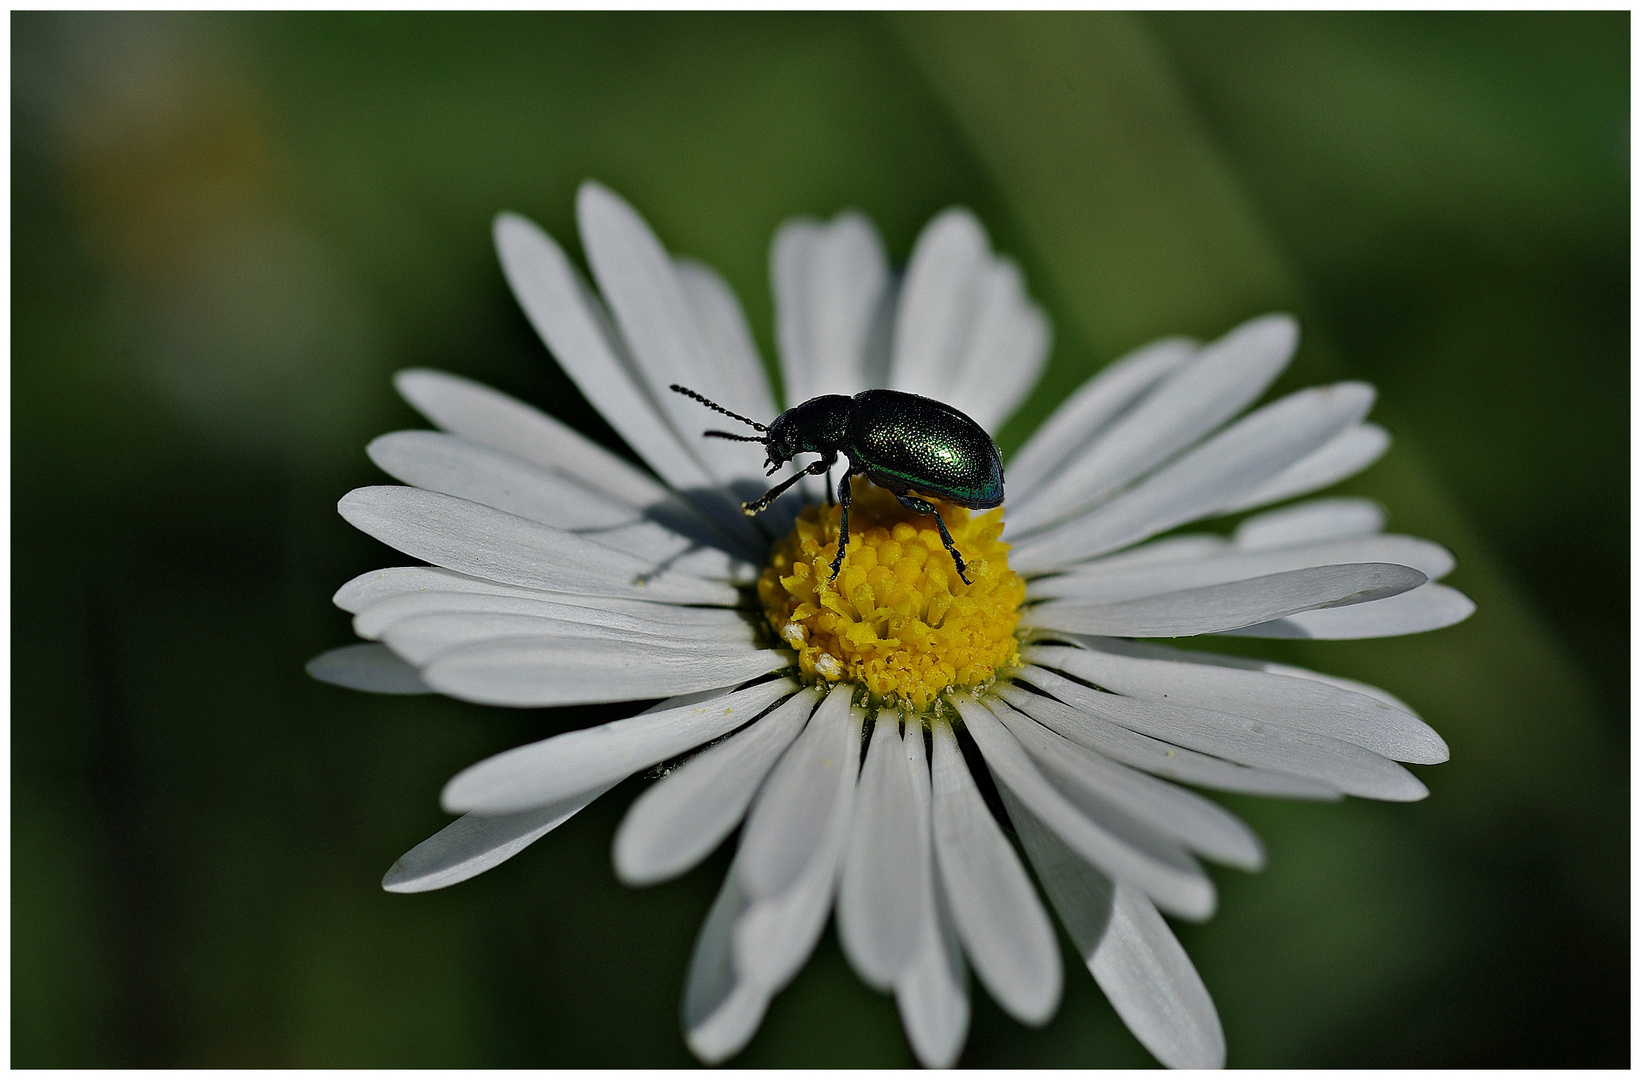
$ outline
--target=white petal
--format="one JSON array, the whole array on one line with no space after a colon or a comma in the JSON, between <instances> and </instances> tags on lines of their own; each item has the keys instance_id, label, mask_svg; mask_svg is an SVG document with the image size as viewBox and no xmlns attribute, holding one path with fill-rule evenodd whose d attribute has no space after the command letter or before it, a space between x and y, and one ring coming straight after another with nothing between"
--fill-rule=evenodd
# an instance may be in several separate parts
<instances>
[{"instance_id":1,"label":"white petal","mask_svg":"<svg viewBox=\"0 0 1641 1080\"><path fill-rule=\"evenodd\" d=\"M626 884L639 886L658 883L684 873L708 855L739 823L758 788L781 754L805 726L821 695L807 688L739 733L694 758L655 783L631 806L614 839L614 861L617 874Z\"/></svg>"},{"instance_id":2,"label":"white petal","mask_svg":"<svg viewBox=\"0 0 1641 1080\"><path fill-rule=\"evenodd\" d=\"M397 372L393 383L403 397L436 426L472 441L575 478L587 486L626 503L641 507L672 498L667 489L642 471L548 415L492 388L448 373L427 369L410 369Z\"/></svg>"},{"instance_id":3,"label":"white petal","mask_svg":"<svg viewBox=\"0 0 1641 1080\"><path fill-rule=\"evenodd\" d=\"M1343 383L1299 391L1247 415L1110 502L1020 542L1010 562L1020 570L1044 572L1112 551L1218 510L1227 499L1254 488L1361 417L1373 403L1374 388L1362 383Z\"/></svg>"},{"instance_id":4,"label":"white petal","mask_svg":"<svg viewBox=\"0 0 1641 1080\"><path fill-rule=\"evenodd\" d=\"M731 612L727 622L671 625L635 616L596 612L565 606L565 619L518 613L443 611L398 620L382 632L382 639L396 654L422 668L444 653L460 647L506 639L522 648L527 642L550 663L556 663L561 640L580 641L595 639L617 645L628 642L639 657L643 648L654 648L660 657L677 650L698 651L716 655L728 650L739 656L755 650L753 629ZM564 682L562 675L546 677L551 681ZM725 609L674 609L720 612ZM640 658L633 665L643 666Z\"/></svg>"},{"instance_id":5,"label":"white petal","mask_svg":"<svg viewBox=\"0 0 1641 1080\"><path fill-rule=\"evenodd\" d=\"M693 309L706 341L708 361L716 363L717 378L728 394L721 404L767 424L777 412L766 373L738 299L732 289L713 269L693 259L676 258L673 264L687 301Z\"/></svg>"},{"instance_id":6,"label":"white petal","mask_svg":"<svg viewBox=\"0 0 1641 1080\"><path fill-rule=\"evenodd\" d=\"M792 888L822 844L840 792L839 772L859 770L859 742L850 743L852 732L849 686L839 684L816 711L802 735L786 752L762 789L744 828L736 861L737 873L754 901L780 897Z\"/></svg>"},{"instance_id":7,"label":"white petal","mask_svg":"<svg viewBox=\"0 0 1641 1080\"><path fill-rule=\"evenodd\" d=\"M706 534L693 538L682 529L685 523L672 516L664 506L646 510L646 520L606 530L582 531L582 535L607 547L632 554L647 561L658 570L665 570L684 575L732 582L739 586L755 584L762 562L762 545L748 546L736 540L721 537L707 538Z\"/></svg>"},{"instance_id":8,"label":"white petal","mask_svg":"<svg viewBox=\"0 0 1641 1080\"><path fill-rule=\"evenodd\" d=\"M996 692L1004 700L1065 737L1115 760L1158 776L1203 787L1241 793L1292 798L1337 800L1341 793L1325 784L1284 773L1246 767L1170 744L1111 723L1059 701L1012 684L1000 687ZM1030 667L1021 673L1029 678Z\"/></svg>"},{"instance_id":9,"label":"white petal","mask_svg":"<svg viewBox=\"0 0 1641 1080\"><path fill-rule=\"evenodd\" d=\"M1242 550L1263 550L1308 543L1370 536L1382 532L1386 520L1383 508L1371 500L1352 498L1323 498L1292 505L1249 517L1239 524L1233 535L1234 544Z\"/></svg>"},{"instance_id":10,"label":"white petal","mask_svg":"<svg viewBox=\"0 0 1641 1080\"><path fill-rule=\"evenodd\" d=\"M656 639L602 639L568 636L549 638L512 638L484 640L451 648L439 654L422 672L424 680L442 693L483 704L535 707L633 700L736 684L791 665L791 653L726 644L702 643L675 645Z\"/></svg>"},{"instance_id":11,"label":"white petal","mask_svg":"<svg viewBox=\"0 0 1641 1080\"><path fill-rule=\"evenodd\" d=\"M909 260L895 318L889 388L943 400L951 393L973 328L976 296L988 261L989 243L985 230L972 213L962 208L951 208L930 221L919 236Z\"/></svg>"},{"instance_id":12,"label":"white petal","mask_svg":"<svg viewBox=\"0 0 1641 1080\"><path fill-rule=\"evenodd\" d=\"M945 399L989 431L996 432L1034 387L1046 361L1052 334L1046 316L1028 299L1018 267L1009 259L990 258L979 280L971 333Z\"/></svg>"},{"instance_id":13,"label":"white petal","mask_svg":"<svg viewBox=\"0 0 1641 1080\"><path fill-rule=\"evenodd\" d=\"M395 619L437 610L554 610L565 607L637 614L660 622L691 621L710 610L722 617L737 609L725 607L710 609L638 600L559 593L502 584L431 566L386 567L360 575L348 582L332 597L337 606L357 616L370 612L366 620L355 619L356 631L368 626L361 636L373 638Z\"/></svg>"},{"instance_id":14,"label":"white petal","mask_svg":"<svg viewBox=\"0 0 1641 1080\"><path fill-rule=\"evenodd\" d=\"M846 955L863 981L877 989L889 990L908 964L917 945L920 896L918 827L903 743L897 729L898 720L885 711L877 720L857 787L851 835L843 867L837 907L839 937Z\"/></svg>"},{"instance_id":15,"label":"white petal","mask_svg":"<svg viewBox=\"0 0 1641 1080\"><path fill-rule=\"evenodd\" d=\"M1088 963L1091 972L1130 1031L1164 1064L1172 1068L1220 1068L1225 1062L1225 1042L1214 1004L1193 965L1153 903L1141 892L1118 881L1109 928Z\"/></svg>"},{"instance_id":16,"label":"white petal","mask_svg":"<svg viewBox=\"0 0 1641 1080\"><path fill-rule=\"evenodd\" d=\"M1167 909L1186 918L1206 919L1216 905L1214 886L1194 860L1180 851L1172 855L1149 846L1136 848L1087 817L1041 775L1018 742L986 707L967 694L950 694L1000 787L1007 786L1082 857L1119 879L1133 881Z\"/></svg>"},{"instance_id":17,"label":"white petal","mask_svg":"<svg viewBox=\"0 0 1641 1080\"><path fill-rule=\"evenodd\" d=\"M639 715L652 715L725 697L730 691L729 686L672 695L659 701L645 709Z\"/></svg>"},{"instance_id":18,"label":"white petal","mask_svg":"<svg viewBox=\"0 0 1641 1080\"><path fill-rule=\"evenodd\" d=\"M1068 704L1131 730L1231 761L1318 780L1348 794L1391 801L1415 801L1429 794L1424 785L1399 765L1352 743L1283 725L1190 706L1140 700L1094 690L1036 666L1018 676Z\"/></svg>"},{"instance_id":19,"label":"white petal","mask_svg":"<svg viewBox=\"0 0 1641 1080\"><path fill-rule=\"evenodd\" d=\"M1284 675L1313 680L1373 698L1395 709L1418 718L1419 714L1408 704L1382 688L1357 681L1294 666L1262 660L1246 660L1234 657L1219 657L1206 653L1217 662L1228 660L1232 662L1231 666L1250 666L1274 674Z\"/></svg>"},{"instance_id":20,"label":"white petal","mask_svg":"<svg viewBox=\"0 0 1641 1080\"><path fill-rule=\"evenodd\" d=\"M1448 748L1439 735L1408 709L1317 678L1294 677L1301 669L1278 670L1262 661L1245 661L1154 645L1098 639L1086 641L1086 650L1041 646L1024 649L1022 659L1064 671L1116 693L1142 699L1206 708L1286 725L1345 740L1395 760L1431 765L1448 759Z\"/></svg>"},{"instance_id":21,"label":"white petal","mask_svg":"<svg viewBox=\"0 0 1641 1080\"><path fill-rule=\"evenodd\" d=\"M612 784L581 793L564 800L524 812L500 816L464 815L402 856L385 875L382 884L384 890L397 893L414 893L434 890L465 881L513 857L609 790Z\"/></svg>"},{"instance_id":22,"label":"white petal","mask_svg":"<svg viewBox=\"0 0 1641 1080\"><path fill-rule=\"evenodd\" d=\"M1203 348L1076 455L1050 482L1042 486L1028 505L1016 514L1016 534L1080 513L1186 448L1255 401L1288 364L1298 340L1298 326L1289 315L1273 315L1251 320Z\"/></svg>"},{"instance_id":23,"label":"white petal","mask_svg":"<svg viewBox=\"0 0 1641 1080\"><path fill-rule=\"evenodd\" d=\"M704 382L718 388L717 401L733 411L767 424L778 414L769 380L739 301L732 289L713 269L697 261L682 257L672 260L680 288L699 325L707 349L702 357L708 369ZM768 482L761 476L760 450L729 444L714 444L707 452L724 455L728 462L726 475L752 478L737 489L748 499L761 495ZM789 532L804 501L796 498L781 500L760 515L760 525L773 536ZM686 439L699 429L699 422L711 413L695 413L692 422L698 426L684 429Z\"/></svg>"},{"instance_id":24,"label":"white petal","mask_svg":"<svg viewBox=\"0 0 1641 1080\"><path fill-rule=\"evenodd\" d=\"M1018 268L1010 260L993 257L985 230L969 211L955 207L934 218L920 235L908 266L895 319L894 350L888 379L891 388L942 400L968 414L986 429L995 431L1033 387L1047 356L1050 334L1047 318L1027 298Z\"/></svg>"},{"instance_id":25,"label":"white petal","mask_svg":"<svg viewBox=\"0 0 1641 1080\"><path fill-rule=\"evenodd\" d=\"M1224 538L1213 534L1193 533L1168 536L1115 553L1075 567L1074 572L1101 572L1205 558L1230 552L1231 544ZM1054 576L1032 580L1029 588L1040 591L1054 581Z\"/></svg>"},{"instance_id":26,"label":"white petal","mask_svg":"<svg viewBox=\"0 0 1641 1080\"><path fill-rule=\"evenodd\" d=\"M1045 772L1072 801L1096 817L1101 802L1208 858L1244 869L1257 870L1263 866L1264 853L1258 838L1249 827L1220 806L1196 794L1122 766L1040 725L1027 715L1000 703L990 708Z\"/></svg>"},{"instance_id":27,"label":"white petal","mask_svg":"<svg viewBox=\"0 0 1641 1080\"><path fill-rule=\"evenodd\" d=\"M610 528L642 519L634 505L599 494L565 477L534 466L518 458L443 432L408 430L377 437L367 447L367 453L377 466L402 483L474 501L562 529Z\"/></svg>"},{"instance_id":28,"label":"white petal","mask_svg":"<svg viewBox=\"0 0 1641 1080\"><path fill-rule=\"evenodd\" d=\"M362 638L375 639L392 626L409 619L431 615L492 613L534 617L559 623L598 626L656 636L691 634L714 640L742 640L738 630L748 629L747 616L733 609L688 607L639 601L539 593L522 595L444 590L397 593L371 603L356 615L353 628Z\"/></svg>"},{"instance_id":29,"label":"white petal","mask_svg":"<svg viewBox=\"0 0 1641 1080\"><path fill-rule=\"evenodd\" d=\"M1287 616L1276 621L1238 628L1234 632L1240 636L1278 638L1305 638L1329 640L1349 640L1419 633L1451 626L1468 618L1475 610L1475 603L1459 590L1433 582L1402 594L1364 604L1346 611L1308 611Z\"/></svg>"},{"instance_id":30,"label":"white petal","mask_svg":"<svg viewBox=\"0 0 1641 1080\"><path fill-rule=\"evenodd\" d=\"M1033 1027L1046 1023L1058 1007L1062 986L1062 970L1054 931L1018 859L985 804L949 725L938 722L934 727L932 830L942 883L965 952L988 991L1011 1016Z\"/></svg>"},{"instance_id":31,"label":"white petal","mask_svg":"<svg viewBox=\"0 0 1641 1080\"><path fill-rule=\"evenodd\" d=\"M1041 630L1096 635L1135 637L1176 637L1220 632L1265 622L1310 609L1358 604L1409 591L1425 583L1425 575L1409 567L1383 563L1356 563L1337 566L1312 567L1110 603L1077 599L1050 600L1027 609L1022 616L1022 625Z\"/></svg>"},{"instance_id":32,"label":"white petal","mask_svg":"<svg viewBox=\"0 0 1641 1080\"><path fill-rule=\"evenodd\" d=\"M383 646L376 644L355 644L330 650L310 660L306 666L307 673L315 679L346 688L386 694L424 694L434 692L421 678L416 669Z\"/></svg>"},{"instance_id":33,"label":"white petal","mask_svg":"<svg viewBox=\"0 0 1641 1080\"><path fill-rule=\"evenodd\" d=\"M918 839L916 864L918 921L913 955L895 985L896 1002L908 1040L920 1063L929 1068L947 1068L956 1062L966 1035L969 1018L966 970L948 900L936 872L931 827L932 804L929 769L921 726L913 724L902 744L912 789Z\"/></svg>"},{"instance_id":34,"label":"white petal","mask_svg":"<svg viewBox=\"0 0 1641 1080\"><path fill-rule=\"evenodd\" d=\"M873 339L886 336L891 292L889 268L880 237L871 222L859 213L843 212L824 224L806 218L786 221L776 233L771 250L771 280L776 306L776 328L788 408L823 394L853 395L870 387L885 385L887 343Z\"/></svg>"},{"instance_id":35,"label":"white petal","mask_svg":"<svg viewBox=\"0 0 1641 1080\"><path fill-rule=\"evenodd\" d=\"M377 438L366 449L378 466L403 483L472 501L576 534L676 570L684 556L694 572L729 578L733 564L726 553L714 549L725 545L723 536L685 502L670 493L642 508L593 490L565 476L455 436L433 431L402 431Z\"/></svg>"},{"instance_id":36,"label":"white petal","mask_svg":"<svg viewBox=\"0 0 1641 1080\"><path fill-rule=\"evenodd\" d=\"M426 566L380 568L358 576L344 584L333 597L333 604L355 616L381 601L413 593L457 592L565 601L569 594L556 594L488 581L436 567Z\"/></svg>"},{"instance_id":37,"label":"white petal","mask_svg":"<svg viewBox=\"0 0 1641 1080\"><path fill-rule=\"evenodd\" d=\"M741 1050L755 1033L767 1007L768 995L736 978L730 955L731 933L736 920L748 903L733 875L728 876L698 936L685 985L682 1014L687 1043L698 1058L709 1064L719 1064Z\"/></svg>"},{"instance_id":38,"label":"white petal","mask_svg":"<svg viewBox=\"0 0 1641 1080\"><path fill-rule=\"evenodd\" d=\"M1327 487L1356 474L1376 462L1390 446L1390 434L1377 424L1363 423L1348 428L1328 442L1274 476L1256 489L1241 496L1218 511L1226 514L1270 504Z\"/></svg>"},{"instance_id":39,"label":"white petal","mask_svg":"<svg viewBox=\"0 0 1641 1080\"><path fill-rule=\"evenodd\" d=\"M1446 575L1454 567L1453 555L1439 544L1409 536L1381 535L1249 551L1234 548L1217 551L1206 557L1174 559L1147 565L1111 565L1105 560L1082 564L1066 574L1033 580L1028 594L1032 599L1064 597L1087 603L1111 603L1211 585L1224 584L1293 570L1346 564L1387 563L1415 568L1432 581Z\"/></svg>"},{"instance_id":40,"label":"white petal","mask_svg":"<svg viewBox=\"0 0 1641 1080\"><path fill-rule=\"evenodd\" d=\"M942 1069L952 1067L960 1054L966 1037L970 1014L962 955L947 915L941 914L938 923L927 930L929 944L918 953L897 986L896 1003L909 1042L920 1064L927 1068Z\"/></svg>"},{"instance_id":41,"label":"white petal","mask_svg":"<svg viewBox=\"0 0 1641 1080\"><path fill-rule=\"evenodd\" d=\"M507 280L526 315L578 389L622 437L675 491L688 492L712 488L713 478L678 435L637 380L637 374L601 307L555 241L531 222L517 215L501 214L494 223L494 239ZM723 512L733 509L720 501L708 507L721 524L729 522ZM731 532L746 536L744 527Z\"/></svg>"},{"instance_id":42,"label":"white petal","mask_svg":"<svg viewBox=\"0 0 1641 1080\"><path fill-rule=\"evenodd\" d=\"M798 688L791 680L777 679L693 704L622 719L592 728L573 731L503 752L465 769L447 783L440 799L450 812L477 811L492 815L513 813L552 803L614 782L720 736L750 721Z\"/></svg>"},{"instance_id":43,"label":"white petal","mask_svg":"<svg viewBox=\"0 0 1641 1080\"><path fill-rule=\"evenodd\" d=\"M1023 507L1045 481L1137 399L1195 353L1199 343L1185 338L1163 338L1121 357L1084 382L1080 388L1065 400L1007 462L1007 475L1011 510Z\"/></svg>"},{"instance_id":44,"label":"white petal","mask_svg":"<svg viewBox=\"0 0 1641 1080\"><path fill-rule=\"evenodd\" d=\"M734 962L740 977L772 994L792 980L807 959L825 926L850 829L864 710L853 706L845 719L846 736L856 761L842 760L837 768L833 802L816 848L808 855L807 862L781 895L755 901L737 922L734 934ZM739 855L731 873L740 874L743 863ZM846 688L832 693L849 696Z\"/></svg>"},{"instance_id":45,"label":"white petal","mask_svg":"<svg viewBox=\"0 0 1641 1080\"><path fill-rule=\"evenodd\" d=\"M597 183L587 182L578 191L577 206L579 229L590 268L620 328L644 391L697 460L720 482L743 481L733 488L741 499L752 499L764 489L760 453L746 445L698 437L714 415L696 402L669 390L678 383L721 402L738 400L744 391L729 383L733 369L716 361L672 260L642 217L623 199ZM768 424L772 416L751 416L754 421Z\"/></svg>"},{"instance_id":46,"label":"white petal","mask_svg":"<svg viewBox=\"0 0 1641 1080\"><path fill-rule=\"evenodd\" d=\"M1077 857L1004 788L1004 802L1046 892L1096 980L1130 1030L1165 1066L1177 1068L1222 1068L1225 1054L1224 1038L1214 1005L1189 959L1153 905L1138 890L1112 881Z\"/></svg>"},{"instance_id":47,"label":"white petal","mask_svg":"<svg viewBox=\"0 0 1641 1080\"><path fill-rule=\"evenodd\" d=\"M732 586L660 568L654 563L566 532L472 502L413 488L384 486L355 489L340 500L338 511L352 525L400 551L451 570L505 584L547 591L685 603L734 605L739 595Z\"/></svg>"}]
</instances>

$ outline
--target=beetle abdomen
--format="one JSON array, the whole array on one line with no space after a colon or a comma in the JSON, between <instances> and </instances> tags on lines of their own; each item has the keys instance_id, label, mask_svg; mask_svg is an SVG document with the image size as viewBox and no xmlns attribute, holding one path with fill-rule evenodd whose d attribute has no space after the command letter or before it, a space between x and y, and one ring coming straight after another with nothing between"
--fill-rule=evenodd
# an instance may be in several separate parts
<instances>
[{"instance_id":1,"label":"beetle abdomen","mask_svg":"<svg viewBox=\"0 0 1641 1080\"><path fill-rule=\"evenodd\" d=\"M848 451L852 464L881 486L901 494L916 494L976 509L989 509L1004 502L1003 472L999 455L989 435L967 415L939 401L897 391L869 390L856 395L850 419Z\"/></svg>"}]
</instances>

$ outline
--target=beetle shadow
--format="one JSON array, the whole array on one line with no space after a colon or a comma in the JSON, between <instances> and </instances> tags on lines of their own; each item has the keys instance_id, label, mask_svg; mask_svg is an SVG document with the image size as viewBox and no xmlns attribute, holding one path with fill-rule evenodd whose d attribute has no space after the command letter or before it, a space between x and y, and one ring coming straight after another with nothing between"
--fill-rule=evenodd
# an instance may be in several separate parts
<instances>
[{"instance_id":1,"label":"beetle shadow","mask_svg":"<svg viewBox=\"0 0 1641 1080\"><path fill-rule=\"evenodd\" d=\"M707 551L721 552L731 560L728 580L738 588L754 583L760 561L748 545L735 543L734 538L714 528L708 517L685 502L667 499L640 509L635 517L617 524L568 529L574 534L597 542L608 536L647 522L657 525L685 542L684 546L635 576L630 584L641 586L670 571L692 556ZM681 492L685 499L689 498L689 492Z\"/></svg>"},{"instance_id":2,"label":"beetle shadow","mask_svg":"<svg viewBox=\"0 0 1641 1080\"><path fill-rule=\"evenodd\" d=\"M791 531L798 515L808 502L803 491L804 486L801 482L789 489L769 507L750 518L767 545ZM743 478L729 482L725 488L713 489L721 492L726 491L735 502L743 504L756 502L768 492L792 476L786 467L766 480Z\"/></svg>"},{"instance_id":3,"label":"beetle shadow","mask_svg":"<svg viewBox=\"0 0 1641 1080\"><path fill-rule=\"evenodd\" d=\"M687 541L686 546L656 563L631 582L639 586L671 570L693 555L708 550L719 551L731 560L728 581L741 589L754 583L770 546L794 528L798 514L815 500L797 484L770 507L749 519L757 532L757 541L744 540L719 527L705 506L728 495L735 503L754 503L781 480L772 477L767 481L743 477L724 486L677 490L678 499L663 499L639 510L635 518L619 524L567 530L594 541L642 522L650 522Z\"/></svg>"}]
</instances>

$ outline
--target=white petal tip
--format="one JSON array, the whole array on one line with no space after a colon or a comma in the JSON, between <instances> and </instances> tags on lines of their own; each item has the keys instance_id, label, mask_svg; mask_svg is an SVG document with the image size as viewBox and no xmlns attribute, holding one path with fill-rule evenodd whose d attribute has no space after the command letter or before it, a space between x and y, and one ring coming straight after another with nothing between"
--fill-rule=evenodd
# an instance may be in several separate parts
<instances>
[{"instance_id":1,"label":"white petal tip","mask_svg":"<svg viewBox=\"0 0 1641 1080\"><path fill-rule=\"evenodd\" d=\"M630 888L645 888L664 883L678 875L674 874L647 874L624 868L618 865L615 869L616 877L620 883Z\"/></svg>"},{"instance_id":2,"label":"white petal tip","mask_svg":"<svg viewBox=\"0 0 1641 1080\"><path fill-rule=\"evenodd\" d=\"M1222 865L1249 872L1257 872L1262 870L1266 863L1266 853L1261 842L1251 829L1245 829L1233 846L1211 857Z\"/></svg>"},{"instance_id":3,"label":"white petal tip","mask_svg":"<svg viewBox=\"0 0 1641 1080\"><path fill-rule=\"evenodd\" d=\"M392 384L399 393L409 401L412 395L406 388L413 388L429 376L434 376L438 374L430 369L418 368L407 368L395 372L391 379Z\"/></svg>"},{"instance_id":4,"label":"white petal tip","mask_svg":"<svg viewBox=\"0 0 1641 1080\"><path fill-rule=\"evenodd\" d=\"M431 891L440 887L408 872L401 863L396 862L384 876L380 885L384 891L399 894L410 894Z\"/></svg>"},{"instance_id":5,"label":"white petal tip","mask_svg":"<svg viewBox=\"0 0 1641 1080\"><path fill-rule=\"evenodd\" d=\"M427 694L434 692L421 678L417 669L380 644L361 643L330 650L310 660L305 667L306 673L316 680L345 688L377 693L401 695Z\"/></svg>"},{"instance_id":6,"label":"white petal tip","mask_svg":"<svg viewBox=\"0 0 1641 1080\"><path fill-rule=\"evenodd\" d=\"M712 1014L692 1029L686 1028L685 1041L692 1053L706 1065L722 1064L743 1050L755 1034L768 1006L768 997L759 991L743 983L733 991L731 997Z\"/></svg>"},{"instance_id":7,"label":"white petal tip","mask_svg":"<svg viewBox=\"0 0 1641 1080\"><path fill-rule=\"evenodd\" d=\"M984 226L972 211L961 205L954 205L941 212L925 227L931 234L937 229L960 229L977 237L984 243L990 244Z\"/></svg>"},{"instance_id":8,"label":"white petal tip","mask_svg":"<svg viewBox=\"0 0 1641 1080\"><path fill-rule=\"evenodd\" d=\"M1404 802L1420 801L1429 796L1429 790L1422 782L1409 774L1407 783L1399 786L1394 790L1378 797L1383 801Z\"/></svg>"},{"instance_id":9,"label":"white petal tip","mask_svg":"<svg viewBox=\"0 0 1641 1080\"><path fill-rule=\"evenodd\" d=\"M692 1033L686 1033L685 1041L691 1052L703 1063L710 1066L720 1065L735 1055L742 1047L723 1045L710 1036L698 1038Z\"/></svg>"},{"instance_id":10,"label":"white petal tip","mask_svg":"<svg viewBox=\"0 0 1641 1080\"><path fill-rule=\"evenodd\" d=\"M1300 334L1300 324L1294 315L1282 312L1276 312L1254 318L1242 324L1231 332L1256 333L1268 337L1273 342L1287 342L1286 347L1291 350L1297 347Z\"/></svg>"},{"instance_id":11,"label":"white petal tip","mask_svg":"<svg viewBox=\"0 0 1641 1080\"><path fill-rule=\"evenodd\" d=\"M1016 1001L1013 1008L1009 1009L1009 1014L1021 1023L1031 1028L1042 1028L1056 1015L1062 997L1063 983L1056 964L1056 978L1044 988L1046 992L1040 999Z\"/></svg>"},{"instance_id":12,"label":"white petal tip","mask_svg":"<svg viewBox=\"0 0 1641 1080\"><path fill-rule=\"evenodd\" d=\"M1386 754L1401 763L1420 765L1437 765L1447 762L1450 758L1450 748L1437 732L1421 723L1418 730L1410 734L1403 745L1396 746L1394 755Z\"/></svg>"},{"instance_id":13,"label":"white petal tip","mask_svg":"<svg viewBox=\"0 0 1641 1080\"><path fill-rule=\"evenodd\" d=\"M618 830L612 849L612 862L614 871L619 881L628 887L639 888L660 884L677 877L690 866L676 867L655 864L655 859L640 852L634 843L627 839L628 834L622 830Z\"/></svg>"},{"instance_id":14,"label":"white petal tip","mask_svg":"<svg viewBox=\"0 0 1641 1080\"><path fill-rule=\"evenodd\" d=\"M1210 920L1217 910L1217 892L1209 879L1203 878L1199 888L1181 889L1174 895L1163 897L1152 895L1151 899L1159 908L1176 917L1191 922L1201 923Z\"/></svg>"},{"instance_id":15,"label":"white petal tip","mask_svg":"<svg viewBox=\"0 0 1641 1080\"><path fill-rule=\"evenodd\" d=\"M578 218L585 239L588 216L605 215L613 212L638 217L637 213L620 195L596 180L587 179L578 187L576 203Z\"/></svg>"},{"instance_id":16,"label":"white petal tip","mask_svg":"<svg viewBox=\"0 0 1641 1080\"><path fill-rule=\"evenodd\" d=\"M950 1069L955 1065L961 1051L961 1046L949 1051L943 1049L935 1050L922 1050L914 1044L913 1048L914 1054L923 1068L930 1069Z\"/></svg>"},{"instance_id":17,"label":"white petal tip","mask_svg":"<svg viewBox=\"0 0 1641 1080\"><path fill-rule=\"evenodd\" d=\"M339 499L337 505L338 513L350 524L365 531L359 523L363 516L379 506L382 500L381 490L395 485L372 485L351 490Z\"/></svg>"},{"instance_id":18,"label":"white petal tip","mask_svg":"<svg viewBox=\"0 0 1641 1080\"><path fill-rule=\"evenodd\" d=\"M440 794L440 806L446 813L461 814L477 809L476 803L481 802L481 793L470 789L464 781L466 770L449 780Z\"/></svg>"},{"instance_id":19,"label":"white petal tip","mask_svg":"<svg viewBox=\"0 0 1641 1080\"><path fill-rule=\"evenodd\" d=\"M540 227L526 217L512 212L504 212L497 215L492 224L492 235L494 244L503 257L505 267L508 255L517 252L520 248L539 244L545 236Z\"/></svg>"}]
</instances>

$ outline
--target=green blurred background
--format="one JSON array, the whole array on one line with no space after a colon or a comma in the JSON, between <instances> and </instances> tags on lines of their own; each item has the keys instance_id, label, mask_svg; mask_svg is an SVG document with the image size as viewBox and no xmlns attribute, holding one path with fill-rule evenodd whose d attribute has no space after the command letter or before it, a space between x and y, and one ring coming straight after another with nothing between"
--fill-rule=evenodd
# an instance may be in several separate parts
<instances>
[{"instance_id":1,"label":"green blurred background","mask_svg":"<svg viewBox=\"0 0 1641 1080\"><path fill-rule=\"evenodd\" d=\"M1563 15L739 16L432 15L12 15L12 1063L19 1066L407 1066L688 1065L676 1009L692 939L728 860L725 851L677 883L635 892L614 882L607 851L632 781L502 868L440 894L390 897L377 882L396 856L444 823L436 793L451 773L485 754L628 709L507 712L431 698L373 698L309 682L302 663L352 635L328 596L347 577L395 559L335 516L341 493L380 480L362 446L380 432L421 424L387 383L398 367L433 365L494 383L616 445L541 347L508 294L489 245L489 220L502 208L528 213L575 251L574 188L594 176L629 197L672 248L715 264L739 291L766 357L773 357L766 246L783 217L862 208L900 261L931 214L959 202L979 212L1055 321L1048 374L1001 440L1009 450L1077 383L1127 349L1166 332L1211 336L1271 308L1297 311L1308 335L1284 388L1344 376L1373 380L1395 447L1347 490L1383 500L1393 527L1448 543L1480 611L1464 625L1409 640L1275 645L1265 653L1380 684L1413 703L1451 742L1452 762L1420 771L1433 794L1416 806L1229 801L1267 840L1271 865L1257 876L1221 871L1222 909L1211 923L1179 929L1223 1015L1233 1066L1624 1066L1628 1061L1628 14ZM830 934L738 1062L749 1065L909 1065L892 1002L855 981ZM1149 1064L1081 968L1072 967L1061 1013L1043 1032L1007 1020L978 988L965 1065Z\"/></svg>"}]
</instances>

